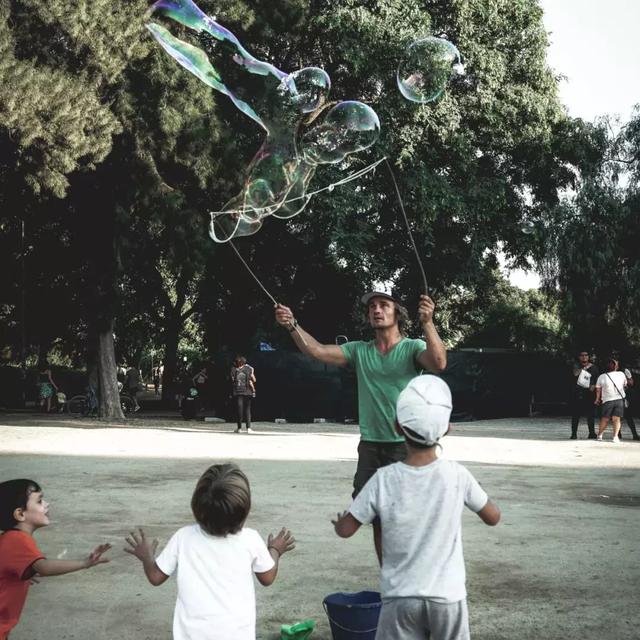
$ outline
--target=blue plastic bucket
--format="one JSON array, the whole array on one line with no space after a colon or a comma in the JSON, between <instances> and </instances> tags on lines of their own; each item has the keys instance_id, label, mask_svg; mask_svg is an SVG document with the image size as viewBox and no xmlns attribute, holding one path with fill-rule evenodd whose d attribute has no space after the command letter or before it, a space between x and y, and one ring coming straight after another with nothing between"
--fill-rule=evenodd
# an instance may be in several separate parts
<instances>
[{"instance_id":1,"label":"blue plastic bucket","mask_svg":"<svg viewBox=\"0 0 640 640\"><path fill-rule=\"evenodd\" d=\"M379 592L363 591L356 593L336 593L328 595L322 602L330 624L333 640L374 640L376 633L381 607L381 597Z\"/></svg>"}]
</instances>

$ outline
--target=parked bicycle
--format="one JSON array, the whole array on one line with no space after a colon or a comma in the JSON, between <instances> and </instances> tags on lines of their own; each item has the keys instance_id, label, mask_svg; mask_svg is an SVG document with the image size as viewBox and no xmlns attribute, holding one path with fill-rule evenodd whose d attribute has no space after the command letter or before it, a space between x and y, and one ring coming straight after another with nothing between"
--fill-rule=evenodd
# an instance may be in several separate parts
<instances>
[{"instance_id":1,"label":"parked bicycle","mask_svg":"<svg viewBox=\"0 0 640 640\"><path fill-rule=\"evenodd\" d=\"M85 393L74 396L67 402L67 412L74 417L85 417L93 415L97 415L97 407L93 407L92 399L89 390ZM119 397L122 410L125 416L134 412L135 404L134 399L129 395L120 391Z\"/></svg>"}]
</instances>

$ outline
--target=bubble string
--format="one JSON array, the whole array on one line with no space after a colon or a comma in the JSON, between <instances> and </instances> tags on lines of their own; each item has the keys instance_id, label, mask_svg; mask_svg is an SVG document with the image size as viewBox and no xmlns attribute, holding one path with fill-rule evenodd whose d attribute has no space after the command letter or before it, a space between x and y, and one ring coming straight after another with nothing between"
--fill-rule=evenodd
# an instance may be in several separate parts
<instances>
[{"instance_id":1,"label":"bubble string","mask_svg":"<svg viewBox=\"0 0 640 640\"><path fill-rule=\"evenodd\" d=\"M234 244L232 240L229 240L228 243L249 273L264 292L272 302L276 305L278 304L274 297L270 293L264 286L249 266L237 249Z\"/></svg>"},{"instance_id":2,"label":"bubble string","mask_svg":"<svg viewBox=\"0 0 640 640\"><path fill-rule=\"evenodd\" d=\"M284 204L309 198L324 191L332 191L337 186L341 186L361 177L367 173L375 169L378 165L387 160L386 156L363 168L354 172L342 179L304 195L285 200L280 204L265 207L260 209L268 212L267 215L271 214L271 210L275 210ZM209 212L212 220L218 215L229 214L238 214L242 215L245 211L244 209L235 209L231 210L222 210Z\"/></svg>"},{"instance_id":3,"label":"bubble string","mask_svg":"<svg viewBox=\"0 0 640 640\"><path fill-rule=\"evenodd\" d=\"M402 214L406 227L415 255L421 274L423 280L425 295L429 295L427 280L423 265L419 253L417 249L405 210L404 205L396 179L390 163L386 156L384 159L393 182Z\"/></svg>"},{"instance_id":4,"label":"bubble string","mask_svg":"<svg viewBox=\"0 0 640 640\"><path fill-rule=\"evenodd\" d=\"M232 240L229 240L228 243L231 247L236 255L259 286L273 303L275 307L279 304L276 300L265 287L244 259L238 250L235 246ZM298 334L304 345L309 346L305 339L303 335L301 334L297 325L295 325L294 329Z\"/></svg>"}]
</instances>

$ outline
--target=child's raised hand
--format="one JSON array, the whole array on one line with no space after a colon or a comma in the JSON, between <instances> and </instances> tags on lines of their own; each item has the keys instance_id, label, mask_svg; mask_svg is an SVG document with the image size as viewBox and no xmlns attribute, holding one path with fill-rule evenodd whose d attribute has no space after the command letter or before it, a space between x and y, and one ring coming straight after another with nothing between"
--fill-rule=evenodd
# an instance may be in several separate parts
<instances>
[{"instance_id":1,"label":"child's raised hand","mask_svg":"<svg viewBox=\"0 0 640 640\"><path fill-rule=\"evenodd\" d=\"M331 522L334 526L334 528L337 528L337 526L340 521L347 516L348 512L346 510L341 513L339 512L338 511L336 519L331 519Z\"/></svg>"},{"instance_id":2,"label":"child's raised hand","mask_svg":"<svg viewBox=\"0 0 640 640\"><path fill-rule=\"evenodd\" d=\"M269 534L267 544L268 549L274 548L278 553L280 557L285 553L295 548L295 539L289 530L283 527L279 533L274 538L273 534Z\"/></svg>"},{"instance_id":3,"label":"child's raised hand","mask_svg":"<svg viewBox=\"0 0 640 640\"><path fill-rule=\"evenodd\" d=\"M107 563L111 560L107 558L102 558L102 555L111 549L112 545L107 543L108 544L102 544L95 548L85 560L85 568L89 568L103 563Z\"/></svg>"},{"instance_id":4,"label":"child's raised hand","mask_svg":"<svg viewBox=\"0 0 640 640\"><path fill-rule=\"evenodd\" d=\"M132 531L125 539L129 546L124 548L124 551L133 555L143 562L147 559L154 559L158 543L157 538L150 542L148 541L142 528L140 528L137 533Z\"/></svg>"}]
</instances>

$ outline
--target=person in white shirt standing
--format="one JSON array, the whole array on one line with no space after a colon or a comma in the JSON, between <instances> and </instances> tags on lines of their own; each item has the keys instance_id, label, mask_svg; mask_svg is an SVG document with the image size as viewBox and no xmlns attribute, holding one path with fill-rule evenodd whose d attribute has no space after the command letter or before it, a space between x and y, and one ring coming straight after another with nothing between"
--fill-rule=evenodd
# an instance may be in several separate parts
<instances>
[{"instance_id":1,"label":"person in white shirt standing","mask_svg":"<svg viewBox=\"0 0 640 640\"><path fill-rule=\"evenodd\" d=\"M448 431L452 405L451 392L444 380L430 375L424 375L413 379L400 394L397 403L397 429L405 438L407 454L406 460L380 468L355 498L349 510L332 520L337 534L344 538L352 536L362 524L368 524L379 516L382 533L382 554L381 583L382 607L375 640L423 640L426 636L432 640L466 640L470 637L466 599L465 572L461 536L461 516L465 506L477 513L486 524L493 526L500 521L500 512L468 470L456 462L437 457L438 440Z\"/></svg>"},{"instance_id":2,"label":"person in white shirt standing","mask_svg":"<svg viewBox=\"0 0 640 640\"><path fill-rule=\"evenodd\" d=\"M601 404L601 414L597 439L602 442L604 433L610 420L613 427L613 443L620 443L619 434L621 426L621 418L624 414L626 398L627 379L624 372L618 370L619 364L617 360L610 358L607 363L607 372L600 375L596 383L596 394L595 405Z\"/></svg>"},{"instance_id":3,"label":"person in white shirt standing","mask_svg":"<svg viewBox=\"0 0 640 640\"><path fill-rule=\"evenodd\" d=\"M141 560L147 578L153 586L161 586L177 569L177 584L178 592L173 624L173 640L255 640L256 609L253 576L264 586L272 584L276 578L280 556L295 547L295 540L284 527L276 537L270 534L266 545L256 530L244 526L251 507L251 496L248 478L235 464L216 464L207 469L197 483L190 506L197 523L182 528L173 535L160 555L154 558L158 541L149 542L142 529L132 533L125 539L129 546L124 550Z\"/></svg>"}]
</instances>

